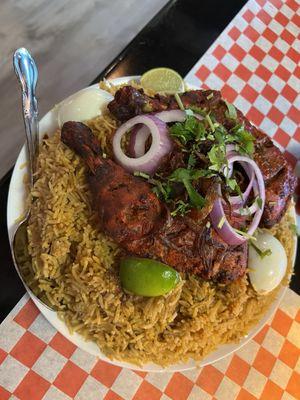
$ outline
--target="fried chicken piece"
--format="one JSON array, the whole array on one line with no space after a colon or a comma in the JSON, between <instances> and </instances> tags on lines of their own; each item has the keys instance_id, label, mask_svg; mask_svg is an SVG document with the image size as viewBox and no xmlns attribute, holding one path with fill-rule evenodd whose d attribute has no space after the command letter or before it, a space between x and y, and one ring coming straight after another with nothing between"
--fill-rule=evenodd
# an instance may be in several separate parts
<instances>
[{"instance_id":1,"label":"fried chicken piece","mask_svg":"<svg viewBox=\"0 0 300 400\"><path fill-rule=\"evenodd\" d=\"M111 160L100 157L101 150L98 142L88 126L78 122L68 122L63 125L61 137L63 142L71 148L85 160L91 172L88 177L89 185L93 195L94 202L94 206L98 213L100 223L103 230L119 243L135 240L147 234L152 231L159 220L162 213L162 208L160 202L153 192L149 189L148 184L128 173L121 167Z\"/></svg>"},{"instance_id":2,"label":"fried chicken piece","mask_svg":"<svg viewBox=\"0 0 300 400\"><path fill-rule=\"evenodd\" d=\"M296 179L288 163L279 149L275 146L270 138L251 124L241 111L237 110L237 122L244 125L247 130L255 137L255 146L254 159L261 170L265 181L266 189L266 199L265 210L260 223L261 227L270 227L279 222L285 211L293 193L296 187ZM178 104L174 96L166 96L156 95L152 97L145 95L142 89L136 89L130 86L125 86L117 91L114 99L107 105L110 111L119 121L124 121L134 116L142 113L157 112L170 109L179 109ZM226 116L227 108L226 104L222 99L220 91L208 90L192 90L179 95L185 108L194 107L198 107L207 111L211 111L218 122L222 124L225 128L230 129L237 123ZM275 208L274 201L279 202Z\"/></svg>"},{"instance_id":3,"label":"fried chicken piece","mask_svg":"<svg viewBox=\"0 0 300 400\"><path fill-rule=\"evenodd\" d=\"M157 259L181 271L186 271L194 274L198 274L205 279L211 279L226 283L237 279L245 274L247 262L247 244L238 247L228 246L208 224L206 219L200 224L191 225L189 220L182 217L171 218L167 208L153 193L149 184L127 172L111 160L101 157L101 151L97 140L88 127L80 122L67 122L62 126L61 140L83 158L89 168L88 181L92 193L94 207L98 214L101 229L129 253L144 257Z\"/></svg>"},{"instance_id":4,"label":"fried chicken piece","mask_svg":"<svg viewBox=\"0 0 300 400\"><path fill-rule=\"evenodd\" d=\"M297 183L297 179L294 174L290 165L288 163L273 179L269 180L266 186L266 205L267 205L264 209L263 217L264 221L264 226L268 228L272 227L274 224L274 220L278 223L285 213L287 209L289 202L286 200L289 199L291 195L291 188L295 188Z\"/></svg>"}]
</instances>

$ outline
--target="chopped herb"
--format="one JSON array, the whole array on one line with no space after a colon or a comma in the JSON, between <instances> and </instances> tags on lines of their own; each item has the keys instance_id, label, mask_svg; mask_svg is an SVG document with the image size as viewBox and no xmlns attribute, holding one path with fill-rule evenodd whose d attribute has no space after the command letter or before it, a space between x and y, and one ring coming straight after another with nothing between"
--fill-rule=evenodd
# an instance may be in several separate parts
<instances>
[{"instance_id":1,"label":"chopped herb","mask_svg":"<svg viewBox=\"0 0 300 400\"><path fill-rule=\"evenodd\" d=\"M261 198L259 197L257 197L256 200L256 202L259 208L262 209L263 205L263 202Z\"/></svg>"},{"instance_id":2,"label":"chopped herb","mask_svg":"<svg viewBox=\"0 0 300 400\"><path fill-rule=\"evenodd\" d=\"M204 125L198 119L191 115L186 118L184 122L178 122L171 126L169 131L172 136L178 139L181 143L185 145L193 140L201 141L199 140L205 139L206 131Z\"/></svg>"},{"instance_id":3,"label":"chopped herb","mask_svg":"<svg viewBox=\"0 0 300 400\"><path fill-rule=\"evenodd\" d=\"M225 164L226 166L227 162L226 155L226 150L224 145L213 145L211 149L208 153L208 156L211 164L209 167L210 170L216 171L218 172L222 170Z\"/></svg>"},{"instance_id":4,"label":"chopped herb","mask_svg":"<svg viewBox=\"0 0 300 400\"><path fill-rule=\"evenodd\" d=\"M185 112L187 116L193 116L194 114L193 110L189 109L186 109Z\"/></svg>"},{"instance_id":5,"label":"chopped herb","mask_svg":"<svg viewBox=\"0 0 300 400\"><path fill-rule=\"evenodd\" d=\"M237 193L241 198L243 201L242 193L240 188L235 178L230 178L227 176L225 176L226 180L226 184L231 190L232 191Z\"/></svg>"},{"instance_id":6,"label":"chopped herb","mask_svg":"<svg viewBox=\"0 0 300 400\"><path fill-rule=\"evenodd\" d=\"M243 125L237 124L239 125L237 125L231 129L229 137L231 142L235 142L238 144L240 153L245 153L249 155L252 155L254 151L254 143L255 139L253 135L249 132L245 130Z\"/></svg>"},{"instance_id":7,"label":"chopped herb","mask_svg":"<svg viewBox=\"0 0 300 400\"><path fill-rule=\"evenodd\" d=\"M176 100L179 107L182 111L185 111L185 109L180 97L178 93L175 93L174 98L175 96L175 100Z\"/></svg>"},{"instance_id":8,"label":"chopped herb","mask_svg":"<svg viewBox=\"0 0 300 400\"><path fill-rule=\"evenodd\" d=\"M169 178L170 181L179 182L183 184L184 185L187 192L190 200L193 206L197 208L202 208L205 204L205 200L195 189L192 184L192 181L198 179L203 175L202 171L200 170L187 169L183 168L179 168L174 171L173 172Z\"/></svg>"},{"instance_id":9,"label":"chopped herb","mask_svg":"<svg viewBox=\"0 0 300 400\"><path fill-rule=\"evenodd\" d=\"M147 179L151 178L150 177L149 175L143 172L137 171L135 171L134 174L134 176L141 177Z\"/></svg>"},{"instance_id":10,"label":"chopped herb","mask_svg":"<svg viewBox=\"0 0 300 400\"><path fill-rule=\"evenodd\" d=\"M217 175L216 174L216 173L212 171L203 169L202 169L198 171L201 171L201 175L202 173L201 177L206 178L210 178ZM200 172L199 173L200 175Z\"/></svg>"},{"instance_id":11,"label":"chopped herb","mask_svg":"<svg viewBox=\"0 0 300 400\"><path fill-rule=\"evenodd\" d=\"M213 114L206 108L202 108L191 106L185 110L179 94L175 94L175 98L181 110L185 111L186 118L181 122L173 123L169 128L170 134L180 147L182 152L186 153L185 162L185 168L179 168L175 170L168 176L157 176L151 177L140 174L136 175L148 179L149 184L153 185L152 190L159 198L172 205L174 215L183 215L189 211L191 207L201 208L205 205L205 200L196 189L195 181L200 178L206 178L215 177L222 178L229 193L235 192L242 197L242 192L234 176L229 177L228 162L226 155L226 146L231 143L240 154L244 154L251 155L254 150L254 137L245 129L243 125L237 123L232 129L227 130L221 123L217 122ZM233 120L237 118L237 111L232 104L226 102L228 118ZM177 197L178 192L177 187L174 182L181 183L185 189L185 197L180 196L180 201ZM242 207L240 211L242 215L250 215L249 207ZM199 114L204 117L201 121L195 117L195 113ZM262 207L262 200L258 198L257 201L258 206ZM238 232L249 239L249 235L244 232ZM213 93L208 93L207 98L209 99L213 97Z\"/></svg>"},{"instance_id":12,"label":"chopped herb","mask_svg":"<svg viewBox=\"0 0 300 400\"><path fill-rule=\"evenodd\" d=\"M237 113L236 109L234 105L230 103L225 100L225 104L226 104L228 110L225 113L226 117L230 119L234 119L234 121L237 117Z\"/></svg>"},{"instance_id":13,"label":"chopped herb","mask_svg":"<svg viewBox=\"0 0 300 400\"><path fill-rule=\"evenodd\" d=\"M228 178L226 181L227 185L229 186L232 191L236 191L235 190L237 186L237 184L236 179L232 178Z\"/></svg>"},{"instance_id":14,"label":"chopped herb","mask_svg":"<svg viewBox=\"0 0 300 400\"><path fill-rule=\"evenodd\" d=\"M289 227L293 234L297 236L299 236L299 232L298 228L296 224L290 224Z\"/></svg>"},{"instance_id":15,"label":"chopped herb","mask_svg":"<svg viewBox=\"0 0 300 400\"><path fill-rule=\"evenodd\" d=\"M157 197L161 198L168 203L171 201L172 186L167 182L161 182L160 180L150 179L149 182L150 183L154 185L154 186L152 189L152 190L156 195Z\"/></svg>"},{"instance_id":16,"label":"chopped herb","mask_svg":"<svg viewBox=\"0 0 300 400\"><path fill-rule=\"evenodd\" d=\"M215 127L209 114L205 114L207 115L205 117L210 127L212 132L215 132Z\"/></svg>"},{"instance_id":17,"label":"chopped herb","mask_svg":"<svg viewBox=\"0 0 300 400\"><path fill-rule=\"evenodd\" d=\"M202 141L200 140L210 139L208 134L207 138L206 136L207 132L206 131L204 124L200 122L197 120L198 121L196 127L196 141ZM213 137L212 139L214 139Z\"/></svg>"},{"instance_id":18,"label":"chopped herb","mask_svg":"<svg viewBox=\"0 0 300 400\"><path fill-rule=\"evenodd\" d=\"M183 185L184 184L187 191L190 199L193 206L197 208L202 208L206 203L205 198L204 198L197 192L193 186L190 181L183 181Z\"/></svg>"},{"instance_id":19,"label":"chopped herb","mask_svg":"<svg viewBox=\"0 0 300 400\"><path fill-rule=\"evenodd\" d=\"M258 247L253 241L254 240L250 240L250 245L255 249L258 254L262 259L267 256L270 256L272 253L271 249L269 249L263 250Z\"/></svg>"},{"instance_id":20,"label":"chopped herb","mask_svg":"<svg viewBox=\"0 0 300 400\"><path fill-rule=\"evenodd\" d=\"M247 239L252 239L250 240L256 241L257 239L253 236L249 235L248 233L235 228L233 228L235 232L243 236Z\"/></svg>"},{"instance_id":21,"label":"chopped herb","mask_svg":"<svg viewBox=\"0 0 300 400\"><path fill-rule=\"evenodd\" d=\"M183 182L183 180L196 180L204 176L202 175L206 172L202 170L192 169L179 168L175 170L174 170L170 177L168 178L172 181L179 182Z\"/></svg>"},{"instance_id":22,"label":"chopped herb","mask_svg":"<svg viewBox=\"0 0 300 400\"><path fill-rule=\"evenodd\" d=\"M181 200L180 200L175 203L176 207L171 213L171 216L181 215L182 216L186 214L186 213L190 211L190 205Z\"/></svg>"},{"instance_id":23,"label":"chopped herb","mask_svg":"<svg viewBox=\"0 0 300 400\"><path fill-rule=\"evenodd\" d=\"M243 207L239 209L239 211L240 215L245 216L249 216L250 214L250 210L248 206L244 207Z\"/></svg>"},{"instance_id":24,"label":"chopped herb","mask_svg":"<svg viewBox=\"0 0 300 400\"><path fill-rule=\"evenodd\" d=\"M196 163L196 158L194 154L192 152L189 156L188 161L188 169L190 169L194 167Z\"/></svg>"},{"instance_id":25,"label":"chopped herb","mask_svg":"<svg viewBox=\"0 0 300 400\"><path fill-rule=\"evenodd\" d=\"M207 99L208 100L209 100L213 98L215 96L213 95L215 94L211 93L206 97Z\"/></svg>"},{"instance_id":26,"label":"chopped herb","mask_svg":"<svg viewBox=\"0 0 300 400\"><path fill-rule=\"evenodd\" d=\"M224 215L220 220L217 226L218 226L218 227L220 230L223 226L226 220L226 218Z\"/></svg>"},{"instance_id":27,"label":"chopped herb","mask_svg":"<svg viewBox=\"0 0 300 400\"><path fill-rule=\"evenodd\" d=\"M207 116L206 115L206 109L203 109L199 107L191 105L189 108L190 109L196 113L202 116L203 117Z\"/></svg>"}]
</instances>

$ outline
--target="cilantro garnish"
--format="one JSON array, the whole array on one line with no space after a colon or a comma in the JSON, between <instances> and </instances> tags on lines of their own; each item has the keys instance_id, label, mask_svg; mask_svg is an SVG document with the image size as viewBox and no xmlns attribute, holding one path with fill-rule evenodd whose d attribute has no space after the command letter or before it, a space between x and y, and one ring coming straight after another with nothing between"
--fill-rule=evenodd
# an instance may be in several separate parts
<instances>
[{"instance_id":1,"label":"cilantro garnish","mask_svg":"<svg viewBox=\"0 0 300 400\"><path fill-rule=\"evenodd\" d=\"M262 199L259 197L257 197L256 200L256 202L259 208L262 209L263 203Z\"/></svg>"},{"instance_id":2,"label":"cilantro garnish","mask_svg":"<svg viewBox=\"0 0 300 400\"><path fill-rule=\"evenodd\" d=\"M250 245L255 249L258 254L262 259L267 256L270 256L272 253L271 249L269 249L263 250L258 247L253 241L254 240L250 240Z\"/></svg>"},{"instance_id":3,"label":"cilantro garnish","mask_svg":"<svg viewBox=\"0 0 300 400\"><path fill-rule=\"evenodd\" d=\"M190 104L189 109L198 114L202 116L203 117L205 117L207 113L205 107L204 109L193 105L191 105Z\"/></svg>"},{"instance_id":4,"label":"cilantro garnish","mask_svg":"<svg viewBox=\"0 0 300 400\"><path fill-rule=\"evenodd\" d=\"M224 100L228 110L225 113L226 117L230 119L234 119L234 121L237 117L237 113L236 109L234 105L230 103L225 100Z\"/></svg>"},{"instance_id":5,"label":"cilantro garnish","mask_svg":"<svg viewBox=\"0 0 300 400\"><path fill-rule=\"evenodd\" d=\"M175 203L175 207L177 207L171 212L171 216L181 215L182 216L186 214L190 211L190 207L191 208L189 203L185 203L183 200L179 200Z\"/></svg>"},{"instance_id":6,"label":"cilantro garnish","mask_svg":"<svg viewBox=\"0 0 300 400\"><path fill-rule=\"evenodd\" d=\"M221 171L223 168L227 163L225 146L221 144L215 144L208 153L209 161L210 159L210 164L209 169L215 171Z\"/></svg>"},{"instance_id":7,"label":"cilantro garnish","mask_svg":"<svg viewBox=\"0 0 300 400\"><path fill-rule=\"evenodd\" d=\"M236 179L232 178L227 178L226 181L227 186L229 186L230 190L234 192L234 191L238 192L239 195L240 193L240 189L238 184L237 183Z\"/></svg>"},{"instance_id":8,"label":"cilantro garnish","mask_svg":"<svg viewBox=\"0 0 300 400\"><path fill-rule=\"evenodd\" d=\"M149 180L149 182L154 184L155 185L152 190L156 195L158 197L162 197L164 201L168 202L170 201L170 197L172 190L172 188L168 183L162 182L158 180Z\"/></svg>"},{"instance_id":9,"label":"cilantro garnish","mask_svg":"<svg viewBox=\"0 0 300 400\"><path fill-rule=\"evenodd\" d=\"M136 173L136 175L148 180L152 187L153 192L161 199L171 205L171 215L184 215L192 208L202 208L205 204L205 198L200 195L193 184L200 178L209 178L214 177L222 181L225 185L224 189L229 193L236 193L242 197L241 190L234 175L228 176L229 171L226 151L228 144L233 145L236 151L241 154L246 154L251 156L254 151L254 138L251 133L246 130L243 124L237 122L237 111L233 105L227 102L226 118L236 121L234 128L227 129L217 120L212 110L191 105L186 110L178 93L175 97L180 109L185 111L186 117L184 121L173 123L169 128L169 132L184 154L184 168L177 168L166 177L166 174L150 176L146 174ZM246 215L250 214L249 207L245 206L241 210L241 214ZM262 207L262 199L256 198L257 206ZM203 119L196 118L195 114L201 115ZM208 100L213 97L212 93L207 96ZM249 239L247 233L239 232ZM181 187L176 184L180 183Z\"/></svg>"},{"instance_id":10,"label":"cilantro garnish","mask_svg":"<svg viewBox=\"0 0 300 400\"><path fill-rule=\"evenodd\" d=\"M222 229L223 226L226 221L226 217L224 215L220 220L218 224L218 228L221 229Z\"/></svg>"},{"instance_id":11,"label":"cilantro garnish","mask_svg":"<svg viewBox=\"0 0 300 400\"><path fill-rule=\"evenodd\" d=\"M184 185L187 192L190 200L193 206L197 208L202 208L205 204L205 200L196 190L193 186L192 183L193 180L196 180L203 176L202 170L197 170L181 168L177 168L170 176L169 179L170 181L182 183Z\"/></svg>"},{"instance_id":12,"label":"cilantro garnish","mask_svg":"<svg viewBox=\"0 0 300 400\"><path fill-rule=\"evenodd\" d=\"M173 203L175 208L171 213L172 216L179 214L179 215L183 215L187 213L192 207L198 208L202 208L205 204L205 199L198 193L194 187L192 182L198 179L203 176L207 176L207 171L205 170L179 168L174 170L170 176L164 178L160 177L162 180L150 177L148 180L149 183L153 185L152 191L156 194L156 196L162 199L167 203ZM187 203L182 200L177 200L177 201L173 199L173 182L182 183L184 186L188 195L189 203Z\"/></svg>"},{"instance_id":13,"label":"cilantro garnish","mask_svg":"<svg viewBox=\"0 0 300 400\"><path fill-rule=\"evenodd\" d=\"M212 132L215 132L215 127L213 122L209 114L210 113L206 114L205 119L206 117L206 121L207 121Z\"/></svg>"},{"instance_id":14,"label":"cilantro garnish","mask_svg":"<svg viewBox=\"0 0 300 400\"><path fill-rule=\"evenodd\" d=\"M185 112L187 116L193 116L194 114L194 112L190 109L185 109Z\"/></svg>"},{"instance_id":15,"label":"cilantro garnish","mask_svg":"<svg viewBox=\"0 0 300 400\"><path fill-rule=\"evenodd\" d=\"M252 241L256 241L257 240L256 237L255 237L251 235L246 232L243 231L236 228L233 228L235 232L239 234L247 239Z\"/></svg>"},{"instance_id":16,"label":"cilantro garnish","mask_svg":"<svg viewBox=\"0 0 300 400\"><path fill-rule=\"evenodd\" d=\"M170 127L170 133L173 137L178 139L183 145L185 145L194 140L200 140L205 139L205 135L206 131L204 125L196 118L192 115L188 115L185 121L176 123Z\"/></svg>"},{"instance_id":17,"label":"cilantro garnish","mask_svg":"<svg viewBox=\"0 0 300 400\"><path fill-rule=\"evenodd\" d=\"M196 164L196 158L194 154L192 153L189 155L187 168L189 169L193 168Z\"/></svg>"},{"instance_id":18,"label":"cilantro garnish","mask_svg":"<svg viewBox=\"0 0 300 400\"><path fill-rule=\"evenodd\" d=\"M250 214L250 208L247 206L240 208L239 211L240 215L245 216L249 216Z\"/></svg>"},{"instance_id":19,"label":"cilantro garnish","mask_svg":"<svg viewBox=\"0 0 300 400\"><path fill-rule=\"evenodd\" d=\"M135 171L134 174L134 176L145 178L145 179L149 179L150 177L149 175L143 172L139 171Z\"/></svg>"},{"instance_id":20,"label":"cilantro garnish","mask_svg":"<svg viewBox=\"0 0 300 400\"><path fill-rule=\"evenodd\" d=\"M252 155L254 151L254 143L255 139L253 135L249 132L245 130L243 125L238 124L233 128L232 128L230 132L231 134L231 141L237 143L239 148L238 149L240 153L244 153L250 155Z\"/></svg>"}]
</instances>

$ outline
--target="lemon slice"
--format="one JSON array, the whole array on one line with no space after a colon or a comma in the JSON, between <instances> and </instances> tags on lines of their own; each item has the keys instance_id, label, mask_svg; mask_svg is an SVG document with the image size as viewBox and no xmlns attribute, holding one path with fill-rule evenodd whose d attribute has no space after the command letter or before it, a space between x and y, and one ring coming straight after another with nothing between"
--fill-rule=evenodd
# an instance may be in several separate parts
<instances>
[{"instance_id":1,"label":"lemon slice","mask_svg":"<svg viewBox=\"0 0 300 400\"><path fill-rule=\"evenodd\" d=\"M185 88L183 78L175 71L168 68L163 67L159 68L155 68L148 71L143 74L140 81L143 88L152 90L159 93L172 94L183 92Z\"/></svg>"}]
</instances>

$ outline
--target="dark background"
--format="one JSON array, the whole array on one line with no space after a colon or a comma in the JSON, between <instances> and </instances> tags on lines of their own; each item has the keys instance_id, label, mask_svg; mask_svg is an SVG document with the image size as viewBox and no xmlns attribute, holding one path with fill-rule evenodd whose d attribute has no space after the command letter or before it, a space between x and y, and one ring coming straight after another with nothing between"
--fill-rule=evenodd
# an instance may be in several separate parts
<instances>
[{"instance_id":1,"label":"dark background","mask_svg":"<svg viewBox=\"0 0 300 400\"><path fill-rule=\"evenodd\" d=\"M139 75L152 68L163 66L175 69L184 77L206 51L247 1L237 0L176 0L172 0L154 17L136 37L116 58L110 65L95 78L94 83L105 77L110 78L131 75ZM8 189L11 175L11 171L0 181L0 264L1 268L0 281L0 322L4 319L25 292L24 288L15 271L10 253L6 224L6 210ZM296 273L291 282L291 288L300 294L299 261L296 265Z\"/></svg>"}]
</instances>

